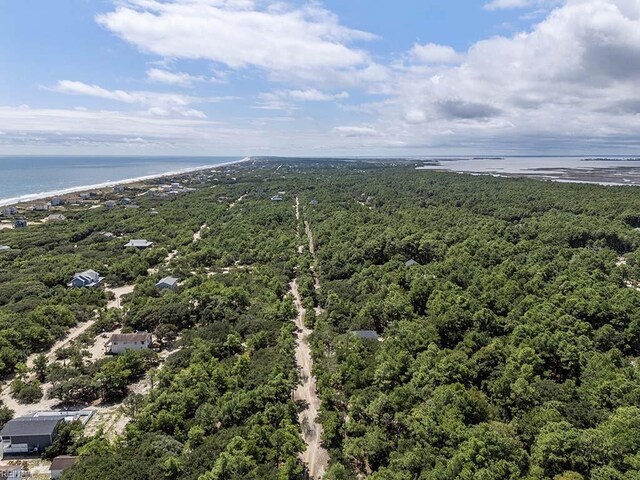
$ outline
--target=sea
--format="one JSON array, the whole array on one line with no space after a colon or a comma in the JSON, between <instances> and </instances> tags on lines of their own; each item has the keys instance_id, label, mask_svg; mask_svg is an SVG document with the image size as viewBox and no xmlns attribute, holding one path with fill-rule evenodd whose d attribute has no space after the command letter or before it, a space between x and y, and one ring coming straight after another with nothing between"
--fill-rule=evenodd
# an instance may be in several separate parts
<instances>
[{"instance_id":1,"label":"sea","mask_svg":"<svg viewBox=\"0 0 640 480\"><path fill-rule=\"evenodd\" d=\"M142 180L165 175L176 174L234 163L242 161L244 157L189 157L97 156L0 156L0 206L84 190L104 187L120 183Z\"/></svg>"}]
</instances>

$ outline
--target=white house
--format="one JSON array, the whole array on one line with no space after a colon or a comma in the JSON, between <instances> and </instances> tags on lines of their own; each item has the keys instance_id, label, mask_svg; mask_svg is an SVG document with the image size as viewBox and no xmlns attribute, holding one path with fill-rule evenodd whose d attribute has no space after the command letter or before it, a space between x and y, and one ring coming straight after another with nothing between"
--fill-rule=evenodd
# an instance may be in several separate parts
<instances>
[{"instance_id":1,"label":"white house","mask_svg":"<svg viewBox=\"0 0 640 480\"><path fill-rule=\"evenodd\" d=\"M178 286L179 279L172 277L169 276L162 279L156 284L156 287L160 289L164 289L175 290Z\"/></svg>"},{"instance_id":2,"label":"white house","mask_svg":"<svg viewBox=\"0 0 640 480\"><path fill-rule=\"evenodd\" d=\"M142 350L151 348L152 342L152 334L145 332L138 332L140 333L120 334L113 334L109 340L105 344L105 352L112 354L120 354L127 350Z\"/></svg>"},{"instance_id":3,"label":"white house","mask_svg":"<svg viewBox=\"0 0 640 480\"><path fill-rule=\"evenodd\" d=\"M93 270L87 270L87 271L76 273L71 281L68 286L72 288L91 288L99 286L102 282L103 278L98 273Z\"/></svg>"},{"instance_id":4,"label":"white house","mask_svg":"<svg viewBox=\"0 0 640 480\"><path fill-rule=\"evenodd\" d=\"M4 245L0 245L0 252L4 251L8 251L12 249L10 248L12 247Z\"/></svg>"},{"instance_id":5,"label":"white house","mask_svg":"<svg viewBox=\"0 0 640 480\"><path fill-rule=\"evenodd\" d=\"M145 239L133 239L128 242L125 246L126 247L132 247L140 249L150 248L153 244L154 243L148 241Z\"/></svg>"}]
</instances>

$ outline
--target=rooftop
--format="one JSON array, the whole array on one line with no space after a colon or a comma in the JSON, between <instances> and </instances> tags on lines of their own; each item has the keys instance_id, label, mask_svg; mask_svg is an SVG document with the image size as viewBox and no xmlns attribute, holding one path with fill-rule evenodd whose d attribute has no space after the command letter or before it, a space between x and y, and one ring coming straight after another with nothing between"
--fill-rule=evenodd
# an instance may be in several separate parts
<instances>
[{"instance_id":1,"label":"rooftop","mask_svg":"<svg viewBox=\"0 0 640 480\"><path fill-rule=\"evenodd\" d=\"M144 332L137 332L139 333L119 334L115 334L111 335L110 342L118 342L127 343L138 342L142 342L146 341L151 334Z\"/></svg>"},{"instance_id":2,"label":"rooftop","mask_svg":"<svg viewBox=\"0 0 640 480\"><path fill-rule=\"evenodd\" d=\"M170 277L165 277L160 280L155 286L159 286L163 284L172 286L178 283L180 279L173 277L168 276Z\"/></svg>"},{"instance_id":3,"label":"rooftop","mask_svg":"<svg viewBox=\"0 0 640 480\"><path fill-rule=\"evenodd\" d=\"M0 432L1 436L48 435L51 435L54 431L59 422L63 421L63 418L59 417L18 417L20 418L13 419L6 423L4 427Z\"/></svg>"},{"instance_id":4,"label":"rooftop","mask_svg":"<svg viewBox=\"0 0 640 480\"><path fill-rule=\"evenodd\" d=\"M148 241L145 239L133 239L128 242L125 246L128 247L148 247L152 245L153 243Z\"/></svg>"},{"instance_id":5,"label":"rooftop","mask_svg":"<svg viewBox=\"0 0 640 480\"><path fill-rule=\"evenodd\" d=\"M377 332L372 330L356 330L351 332L352 335L356 336L361 339L372 340L379 340L379 336Z\"/></svg>"},{"instance_id":6,"label":"rooftop","mask_svg":"<svg viewBox=\"0 0 640 480\"><path fill-rule=\"evenodd\" d=\"M65 470L71 467L77 460L77 456L70 456L65 455L59 456L54 458L51 465L50 470Z\"/></svg>"}]
</instances>

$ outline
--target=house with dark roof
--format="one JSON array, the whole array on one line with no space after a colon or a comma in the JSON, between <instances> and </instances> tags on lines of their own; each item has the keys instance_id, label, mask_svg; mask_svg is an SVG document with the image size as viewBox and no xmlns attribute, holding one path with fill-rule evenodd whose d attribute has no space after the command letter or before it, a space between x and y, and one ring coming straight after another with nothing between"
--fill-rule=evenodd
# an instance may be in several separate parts
<instances>
[{"instance_id":1,"label":"house with dark roof","mask_svg":"<svg viewBox=\"0 0 640 480\"><path fill-rule=\"evenodd\" d=\"M102 282L104 278L99 275L96 271L92 270L87 270L87 271L76 273L71 281L68 286L72 288L93 288L99 286Z\"/></svg>"},{"instance_id":2,"label":"house with dark roof","mask_svg":"<svg viewBox=\"0 0 640 480\"><path fill-rule=\"evenodd\" d=\"M139 249L145 249L150 247L154 244L153 243L148 241L145 239L133 239L128 242L125 246L126 247L131 247Z\"/></svg>"},{"instance_id":3,"label":"house with dark roof","mask_svg":"<svg viewBox=\"0 0 640 480\"><path fill-rule=\"evenodd\" d=\"M61 455L54 458L50 467L50 475L53 480L61 478L64 471L70 468L75 464L77 460L76 456L65 455Z\"/></svg>"},{"instance_id":4,"label":"house with dark roof","mask_svg":"<svg viewBox=\"0 0 640 480\"><path fill-rule=\"evenodd\" d=\"M60 423L64 421L62 417L21 417L8 421L0 432L2 440L2 457L5 458L13 456L28 455L42 452L53 443L59 427Z\"/></svg>"},{"instance_id":5,"label":"house with dark roof","mask_svg":"<svg viewBox=\"0 0 640 480\"><path fill-rule=\"evenodd\" d=\"M377 341L381 340L379 335L376 331L370 330L357 330L349 332L352 334L352 335L362 340L370 340Z\"/></svg>"},{"instance_id":6,"label":"house with dark roof","mask_svg":"<svg viewBox=\"0 0 640 480\"><path fill-rule=\"evenodd\" d=\"M7 206L2 209L2 215L6 217L8 217L16 215L18 212L17 208L13 206Z\"/></svg>"},{"instance_id":7,"label":"house with dark roof","mask_svg":"<svg viewBox=\"0 0 640 480\"><path fill-rule=\"evenodd\" d=\"M28 223L26 219L16 219L14 223L14 227L15 229L26 228L28 227Z\"/></svg>"},{"instance_id":8,"label":"house with dark roof","mask_svg":"<svg viewBox=\"0 0 640 480\"><path fill-rule=\"evenodd\" d=\"M108 354L120 354L127 350L139 350L150 349L152 344L152 334L145 332L137 332L139 333L119 334L113 334L105 344L105 352Z\"/></svg>"},{"instance_id":9,"label":"house with dark roof","mask_svg":"<svg viewBox=\"0 0 640 480\"><path fill-rule=\"evenodd\" d=\"M156 287L162 290L166 289L170 290L174 290L177 289L179 280L178 278L167 276L169 277L165 277L159 281L156 285Z\"/></svg>"}]
</instances>

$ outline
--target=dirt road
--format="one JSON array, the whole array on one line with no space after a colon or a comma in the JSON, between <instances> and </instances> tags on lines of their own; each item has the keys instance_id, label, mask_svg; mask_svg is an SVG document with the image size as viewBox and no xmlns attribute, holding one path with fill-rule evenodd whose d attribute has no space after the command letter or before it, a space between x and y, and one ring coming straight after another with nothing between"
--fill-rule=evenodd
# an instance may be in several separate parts
<instances>
[{"instance_id":1,"label":"dirt road","mask_svg":"<svg viewBox=\"0 0 640 480\"><path fill-rule=\"evenodd\" d=\"M296 348L296 364L300 373L301 381L294 393L294 401L303 403L306 407L299 414L299 422L301 426L303 438L307 446L305 452L301 455L301 459L307 467L311 479L318 480L323 477L328 465L329 457L327 450L321 445L322 425L318 424L317 417L321 404L316 387L316 380L313 374L313 361L308 340L312 331L304 326L305 313L298 287L298 282L297 278L290 283L290 291L294 298L295 305L298 313L296 319L297 335ZM299 201L296 196L296 217L299 227L300 219L300 210ZM298 252L304 246L298 245Z\"/></svg>"}]
</instances>

